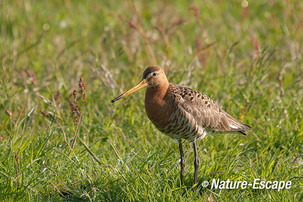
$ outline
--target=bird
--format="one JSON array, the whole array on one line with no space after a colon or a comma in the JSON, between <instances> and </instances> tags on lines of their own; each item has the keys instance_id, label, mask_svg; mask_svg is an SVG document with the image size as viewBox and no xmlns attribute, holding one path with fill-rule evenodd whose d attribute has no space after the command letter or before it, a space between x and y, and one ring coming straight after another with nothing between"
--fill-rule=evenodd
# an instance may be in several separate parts
<instances>
[{"instance_id":1,"label":"bird","mask_svg":"<svg viewBox=\"0 0 303 202\"><path fill-rule=\"evenodd\" d=\"M198 173L200 161L197 146L197 140L202 139L211 133L216 132L239 133L246 135L245 131L253 129L251 127L238 121L222 109L210 98L206 95L190 88L169 82L163 69L158 66L151 66L146 69L143 74L143 77L139 83L129 90L118 96L111 101L113 103L125 97L142 88L147 87L145 95L145 110L148 117L157 129L166 135L178 141L180 154L180 162L181 170L180 175L181 185L183 184L184 177L185 159L183 149L182 140L184 139L192 142L195 157L194 164L194 184L193 189L196 190L198 179Z\"/></svg>"}]
</instances>

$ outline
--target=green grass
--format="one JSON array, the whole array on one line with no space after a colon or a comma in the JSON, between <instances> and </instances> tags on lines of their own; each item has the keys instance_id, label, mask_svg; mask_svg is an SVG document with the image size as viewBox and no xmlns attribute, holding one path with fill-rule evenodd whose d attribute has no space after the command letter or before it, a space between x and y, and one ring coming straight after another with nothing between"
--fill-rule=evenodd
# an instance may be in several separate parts
<instances>
[{"instance_id":1,"label":"green grass","mask_svg":"<svg viewBox=\"0 0 303 202\"><path fill-rule=\"evenodd\" d=\"M303 89L302 34L303 4L302 0L286 1L250 1L247 9L241 8L241 1L180 1L125 1L69 1L1 0L0 5L0 57L1 61L0 84L0 200L24 200L35 201L82 200L86 201L111 200L115 201L126 200L141 201L145 200L218 201L232 200L303 201L303 120ZM219 103L230 114L254 128L247 136L231 134L213 134L198 142L200 162L198 191L192 193L193 175L193 153L190 142L185 142L185 186L180 186L178 145L171 139L157 131L148 119L144 110L144 89L114 104L110 102L112 98L133 86L139 81L145 68L155 64L163 66L171 82L186 85L205 93ZM201 187L202 181L215 179L253 182L257 178L273 181L292 181L291 190L255 190L251 188L234 190L217 190ZM73 102L72 91L78 89L79 77L83 77L86 88L86 105L79 101L81 115L80 122L74 122L69 102ZM199 15L195 15L192 5L199 10Z\"/></svg>"}]
</instances>

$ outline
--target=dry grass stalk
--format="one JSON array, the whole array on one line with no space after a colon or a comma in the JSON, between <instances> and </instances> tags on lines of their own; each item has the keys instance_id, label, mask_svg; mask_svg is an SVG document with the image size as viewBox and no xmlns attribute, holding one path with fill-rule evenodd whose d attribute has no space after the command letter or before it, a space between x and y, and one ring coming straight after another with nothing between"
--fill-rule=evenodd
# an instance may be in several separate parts
<instances>
[{"instance_id":1,"label":"dry grass stalk","mask_svg":"<svg viewBox=\"0 0 303 202\"><path fill-rule=\"evenodd\" d=\"M156 60L155 55L151 47L148 37L147 37L145 32L143 28L132 21L127 19L121 15L122 19L133 29L137 31L143 40L145 45L145 48L147 53L150 57L150 60L151 64L156 64Z\"/></svg>"},{"instance_id":2,"label":"dry grass stalk","mask_svg":"<svg viewBox=\"0 0 303 202\"><path fill-rule=\"evenodd\" d=\"M76 140L76 139L79 134L80 125L81 121L82 115L80 107L78 100L81 100L82 105L87 103L86 98L86 94L85 90L86 90L84 82L83 84L83 80L82 76L79 80L78 87L79 85L80 91L80 95L78 98L78 91L76 90L74 90L72 94L74 99L73 100L70 104L70 107L73 118L75 123L77 124L73 139L72 141L71 148L73 150Z\"/></svg>"}]
</instances>

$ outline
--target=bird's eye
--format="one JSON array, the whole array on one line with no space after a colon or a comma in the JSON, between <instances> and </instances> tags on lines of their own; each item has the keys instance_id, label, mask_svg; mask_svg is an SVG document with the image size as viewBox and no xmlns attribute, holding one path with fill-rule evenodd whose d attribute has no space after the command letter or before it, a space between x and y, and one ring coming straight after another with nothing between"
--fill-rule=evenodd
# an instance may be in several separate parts
<instances>
[{"instance_id":1,"label":"bird's eye","mask_svg":"<svg viewBox=\"0 0 303 202\"><path fill-rule=\"evenodd\" d=\"M153 76L156 76L157 74L158 73L153 73Z\"/></svg>"}]
</instances>

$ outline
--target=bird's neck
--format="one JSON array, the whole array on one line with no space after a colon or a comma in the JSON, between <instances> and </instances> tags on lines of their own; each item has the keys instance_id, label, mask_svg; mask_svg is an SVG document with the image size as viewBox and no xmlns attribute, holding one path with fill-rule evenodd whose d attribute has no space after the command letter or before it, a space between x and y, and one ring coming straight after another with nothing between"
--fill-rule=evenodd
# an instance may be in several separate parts
<instances>
[{"instance_id":1,"label":"bird's neck","mask_svg":"<svg viewBox=\"0 0 303 202\"><path fill-rule=\"evenodd\" d=\"M164 100L163 100L166 94L167 90L169 86L169 84L170 83L166 82L154 87L148 87L146 91L145 99L145 103L148 104L160 104L164 102Z\"/></svg>"},{"instance_id":2,"label":"bird's neck","mask_svg":"<svg viewBox=\"0 0 303 202\"><path fill-rule=\"evenodd\" d=\"M157 125L157 123L161 120L167 116L162 115L167 113L167 104L165 100L166 93L168 89L169 85L168 81L166 85L155 87L151 87L147 88L145 96L145 110L149 119L155 124Z\"/></svg>"}]
</instances>

